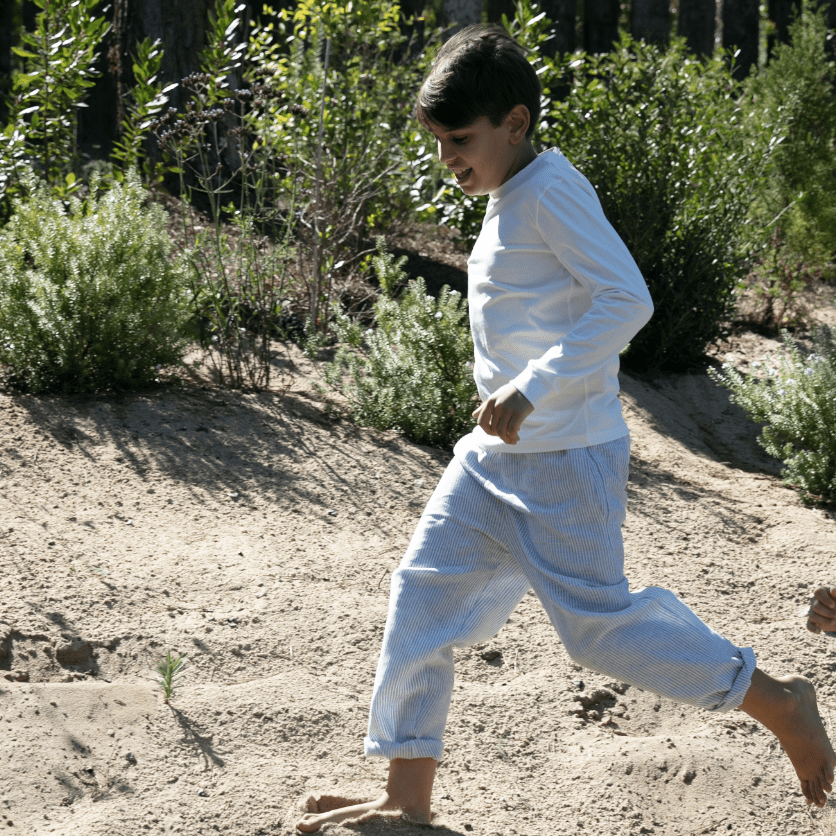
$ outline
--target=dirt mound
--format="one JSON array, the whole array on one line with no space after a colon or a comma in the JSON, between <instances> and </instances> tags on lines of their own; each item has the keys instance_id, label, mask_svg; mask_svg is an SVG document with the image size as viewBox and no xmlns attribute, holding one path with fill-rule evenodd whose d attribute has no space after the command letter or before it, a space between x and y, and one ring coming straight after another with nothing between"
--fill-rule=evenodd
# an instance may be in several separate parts
<instances>
[{"instance_id":1,"label":"dirt mound","mask_svg":"<svg viewBox=\"0 0 836 836\"><path fill-rule=\"evenodd\" d=\"M0 397L0 827L12 833L88 836L178 833L287 834L309 795L367 797L382 785L386 765L361 755L368 701L386 612L389 580L449 454L412 445L397 435L368 432L328 418L303 368L286 393L240 394L190 384L129 397L75 398ZM458 652L457 682L434 799L441 833L518 834L757 834L763 836L815 833L825 819L810 819L790 768L770 736L739 713L711 716L583 671L568 660L534 596L528 595L493 642ZM756 429L705 375L622 380L634 451L626 536L628 572L633 587L656 584L673 589L716 629L757 651L762 668L777 673L800 671L816 681L823 710L836 715L836 644L805 632L799 613L816 584L836 579L834 519L804 506L777 479L778 466L755 444ZM154 668L167 651L188 654L187 670L169 706L163 703ZM366 824L364 833L418 833L421 828L390 819ZM348 824L331 832L359 832Z\"/></svg>"}]
</instances>

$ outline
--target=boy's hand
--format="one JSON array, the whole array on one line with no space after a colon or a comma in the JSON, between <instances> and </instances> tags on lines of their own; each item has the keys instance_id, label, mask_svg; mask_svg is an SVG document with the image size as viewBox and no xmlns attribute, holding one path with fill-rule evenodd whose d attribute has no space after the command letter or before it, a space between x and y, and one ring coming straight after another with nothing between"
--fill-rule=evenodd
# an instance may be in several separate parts
<instances>
[{"instance_id":1,"label":"boy's hand","mask_svg":"<svg viewBox=\"0 0 836 836\"><path fill-rule=\"evenodd\" d=\"M836 632L836 587L821 587L815 591L808 614L807 629L813 633L828 632Z\"/></svg>"},{"instance_id":2,"label":"boy's hand","mask_svg":"<svg viewBox=\"0 0 836 836\"><path fill-rule=\"evenodd\" d=\"M507 444L516 444L519 439L519 430L524 420L534 409L530 401L510 383L499 389L495 392L472 413L472 417L476 419L477 423L487 434L498 437Z\"/></svg>"}]
</instances>

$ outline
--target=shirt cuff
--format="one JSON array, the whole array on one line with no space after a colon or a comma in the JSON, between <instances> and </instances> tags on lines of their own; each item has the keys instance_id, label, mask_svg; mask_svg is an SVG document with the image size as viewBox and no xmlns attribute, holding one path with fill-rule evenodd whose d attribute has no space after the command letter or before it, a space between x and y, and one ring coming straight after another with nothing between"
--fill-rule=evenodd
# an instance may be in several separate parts
<instances>
[{"instance_id":1,"label":"shirt cuff","mask_svg":"<svg viewBox=\"0 0 836 836\"><path fill-rule=\"evenodd\" d=\"M547 380L529 363L524 371L510 381L513 386L530 401L532 405L536 407L538 401L553 393L553 389Z\"/></svg>"}]
</instances>

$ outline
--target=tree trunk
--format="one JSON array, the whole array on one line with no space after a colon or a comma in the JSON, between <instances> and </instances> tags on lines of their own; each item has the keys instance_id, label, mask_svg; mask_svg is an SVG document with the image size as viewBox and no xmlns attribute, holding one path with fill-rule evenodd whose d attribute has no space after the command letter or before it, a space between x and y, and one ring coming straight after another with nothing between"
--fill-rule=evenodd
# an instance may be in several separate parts
<instances>
[{"instance_id":1,"label":"tree trunk","mask_svg":"<svg viewBox=\"0 0 836 836\"><path fill-rule=\"evenodd\" d=\"M88 92L85 102L87 106L78 110L78 139L80 152L83 160L94 158L107 158L117 137L121 117L117 84L113 70L114 64L118 66L114 20L114 6L108 5L99 9L98 15L104 15L111 25L111 29L96 49L98 56L93 68L99 73L92 88Z\"/></svg>"},{"instance_id":2,"label":"tree trunk","mask_svg":"<svg viewBox=\"0 0 836 836\"><path fill-rule=\"evenodd\" d=\"M514 18L516 12L514 0L486 0L487 21L491 23L501 23L503 15L510 20Z\"/></svg>"},{"instance_id":3,"label":"tree trunk","mask_svg":"<svg viewBox=\"0 0 836 836\"><path fill-rule=\"evenodd\" d=\"M630 11L630 26L632 37L651 43L663 45L669 41L671 29L671 18L668 0L633 0Z\"/></svg>"},{"instance_id":4,"label":"tree trunk","mask_svg":"<svg viewBox=\"0 0 836 836\"><path fill-rule=\"evenodd\" d=\"M425 26L422 16L425 5L425 0L400 0L400 6L402 18L401 25L401 32L407 38L410 45L409 50L409 55L417 55L424 46L425 32Z\"/></svg>"},{"instance_id":5,"label":"tree trunk","mask_svg":"<svg viewBox=\"0 0 836 836\"><path fill-rule=\"evenodd\" d=\"M619 36L618 29L619 16L620 12L619 0L584 0L583 41L583 50L589 53L596 54L609 52Z\"/></svg>"},{"instance_id":6,"label":"tree trunk","mask_svg":"<svg viewBox=\"0 0 836 836\"><path fill-rule=\"evenodd\" d=\"M443 13L446 20L452 27L452 32L455 32L468 25L481 22L484 4L484 0L443 0L442 5Z\"/></svg>"},{"instance_id":7,"label":"tree trunk","mask_svg":"<svg viewBox=\"0 0 836 836\"><path fill-rule=\"evenodd\" d=\"M723 47L740 52L735 60L734 77L739 80L747 77L752 67L757 65L759 44L759 0L724 0L722 16L723 24Z\"/></svg>"},{"instance_id":8,"label":"tree trunk","mask_svg":"<svg viewBox=\"0 0 836 836\"><path fill-rule=\"evenodd\" d=\"M771 57L776 43L789 43L789 25L801 11L801 0L768 0L768 17L775 25L775 33L769 35L767 41L767 55Z\"/></svg>"},{"instance_id":9,"label":"tree trunk","mask_svg":"<svg viewBox=\"0 0 836 836\"><path fill-rule=\"evenodd\" d=\"M697 55L707 57L713 55L714 51L715 27L716 21L714 0L680 0L679 7L678 34L685 38L688 48Z\"/></svg>"},{"instance_id":10,"label":"tree trunk","mask_svg":"<svg viewBox=\"0 0 836 836\"><path fill-rule=\"evenodd\" d=\"M16 40L16 28L14 24L16 3L11 0L0 1L0 131L4 128L9 115L6 101L6 97L11 91L12 56L12 48Z\"/></svg>"},{"instance_id":11,"label":"tree trunk","mask_svg":"<svg viewBox=\"0 0 836 836\"><path fill-rule=\"evenodd\" d=\"M825 17L827 24L829 30L836 30L836 0L824 0L823 4L826 9L826 13ZM827 54L830 56L831 60L836 60L836 37L831 37L826 43Z\"/></svg>"},{"instance_id":12,"label":"tree trunk","mask_svg":"<svg viewBox=\"0 0 836 836\"><path fill-rule=\"evenodd\" d=\"M161 39L164 50L159 79L165 83L177 82L198 69L200 53L205 44L209 10L214 8L214 0L115 0L119 19L118 43L121 62L118 68L120 82L123 88L132 81L131 58L137 44L148 37L152 40ZM175 89L169 94L171 99L170 106L177 107L181 104L181 90ZM122 7L120 15L118 7Z\"/></svg>"},{"instance_id":13,"label":"tree trunk","mask_svg":"<svg viewBox=\"0 0 836 836\"><path fill-rule=\"evenodd\" d=\"M577 0L541 0L541 9L546 13L546 17L552 21L551 33L552 37L547 43L544 52L552 57L558 54L567 54L573 52L576 47L576 32Z\"/></svg>"}]
</instances>

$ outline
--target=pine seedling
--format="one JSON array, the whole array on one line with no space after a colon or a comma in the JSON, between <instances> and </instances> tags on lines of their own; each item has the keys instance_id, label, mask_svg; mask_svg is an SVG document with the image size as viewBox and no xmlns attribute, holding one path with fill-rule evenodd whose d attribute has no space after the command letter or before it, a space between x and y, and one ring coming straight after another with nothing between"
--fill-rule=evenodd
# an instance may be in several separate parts
<instances>
[{"instance_id":1,"label":"pine seedling","mask_svg":"<svg viewBox=\"0 0 836 836\"><path fill-rule=\"evenodd\" d=\"M163 692L164 697L164 701L167 705L174 693L179 677L182 675L186 660L185 654L175 655L168 651L166 655L159 663L156 670L160 674L160 678L156 680Z\"/></svg>"}]
</instances>

